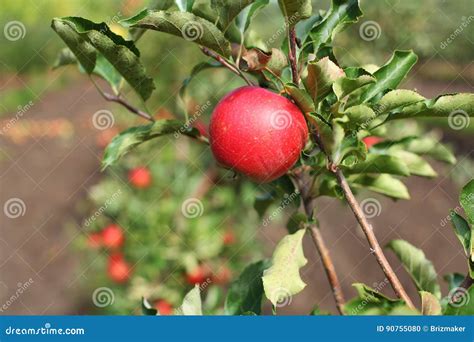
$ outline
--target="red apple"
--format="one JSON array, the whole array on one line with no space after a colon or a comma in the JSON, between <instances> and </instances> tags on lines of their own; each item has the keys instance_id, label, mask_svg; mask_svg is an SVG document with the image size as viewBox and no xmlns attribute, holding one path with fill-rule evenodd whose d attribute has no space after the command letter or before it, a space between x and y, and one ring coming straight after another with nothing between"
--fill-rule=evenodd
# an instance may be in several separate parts
<instances>
[{"instance_id":1,"label":"red apple","mask_svg":"<svg viewBox=\"0 0 474 342\"><path fill-rule=\"evenodd\" d=\"M108 275L114 282L119 283L124 283L128 281L130 277L131 273L131 267L125 260L122 254L118 253L109 256L107 271Z\"/></svg>"},{"instance_id":2,"label":"red apple","mask_svg":"<svg viewBox=\"0 0 474 342\"><path fill-rule=\"evenodd\" d=\"M155 307L158 311L160 315L172 315L173 313L173 306L167 301L163 299L162 299L155 301Z\"/></svg>"},{"instance_id":3,"label":"red apple","mask_svg":"<svg viewBox=\"0 0 474 342\"><path fill-rule=\"evenodd\" d=\"M87 236L87 243L89 247L94 248L98 248L102 246L103 242L102 234L100 233L92 233Z\"/></svg>"},{"instance_id":4,"label":"red apple","mask_svg":"<svg viewBox=\"0 0 474 342\"><path fill-rule=\"evenodd\" d=\"M215 108L211 118L209 132L211 149L217 161L223 165L241 173L260 183L269 182L285 174L297 161L308 137L308 130L304 116L298 107L288 99L263 88L252 86L247 86L235 90L225 96Z\"/></svg>"},{"instance_id":5,"label":"red apple","mask_svg":"<svg viewBox=\"0 0 474 342\"><path fill-rule=\"evenodd\" d=\"M186 275L186 282L192 285L198 284L202 284L207 281L207 280L210 276L210 273L208 268L202 265L199 265L190 272L189 271Z\"/></svg>"},{"instance_id":6,"label":"red apple","mask_svg":"<svg viewBox=\"0 0 474 342\"><path fill-rule=\"evenodd\" d=\"M121 227L115 224L111 224L103 229L101 234L102 236L102 241L103 245L107 248L114 249L120 248L123 245L125 238L123 231Z\"/></svg>"},{"instance_id":7,"label":"red apple","mask_svg":"<svg viewBox=\"0 0 474 342\"><path fill-rule=\"evenodd\" d=\"M229 230L225 232L223 236L223 244L227 246L234 244L236 240L235 236L233 232Z\"/></svg>"},{"instance_id":8,"label":"red apple","mask_svg":"<svg viewBox=\"0 0 474 342\"><path fill-rule=\"evenodd\" d=\"M362 139L363 143L366 145L367 149L371 148L374 145L382 141L383 141L383 139L379 137L375 136L369 136Z\"/></svg>"},{"instance_id":9,"label":"red apple","mask_svg":"<svg viewBox=\"0 0 474 342\"><path fill-rule=\"evenodd\" d=\"M146 188L150 186L152 180L152 176L150 170L146 167L137 167L129 171L128 178L130 183L135 187L141 189Z\"/></svg>"}]
</instances>

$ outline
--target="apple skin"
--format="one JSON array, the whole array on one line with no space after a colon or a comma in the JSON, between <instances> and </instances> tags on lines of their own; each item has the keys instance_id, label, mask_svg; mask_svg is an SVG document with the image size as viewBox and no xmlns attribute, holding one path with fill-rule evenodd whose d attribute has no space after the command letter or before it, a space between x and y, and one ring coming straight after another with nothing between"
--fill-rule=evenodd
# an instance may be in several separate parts
<instances>
[{"instance_id":1,"label":"apple skin","mask_svg":"<svg viewBox=\"0 0 474 342\"><path fill-rule=\"evenodd\" d=\"M204 265L200 265L196 267L193 270L186 274L186 282L191 285L202 284L207 281L210 277L210 270L206 267Z\"/></svg>"},{"instance_id":2,"label":"apple skin","mask_svg":"<svg viewBox=\"0 0 474 342\"><path fill-rule=\"evenodd\" d=\"M128 281L131 275L132 270L130 265L126 262L122 254L118 253L109 256L107 269L107 273L110 279L117 283L124 283Z\"/></svg>"},{"instance_id":3,"label":"apple skin","mask_svg":"<svg viewBox=\"0 0 474 342\"><path fill-rule=\"evenodd\" d=\"M102 243L104 247L112 249L116 249L121 247L124 243L125 239L125 236L122 228L119 226L115 224L111 224L104 228L101 233L102 237Z\"/></svg>"},{"instance_id":4,"label":"apple skin","mask_svg":"<svg viewBox=\"0 0 474 342\"><path fill-rule=\"evenodd\" d=\"M130 184L136 188L141 189L142 189L146 188L150 186L152 181L152 176L150 170L146 167L137 167L129 171L128 177Z\"/></svg>"},{"instance_id":5,"label":"apple skin","mask_svg":"<svg viewBox=\"0 0 474 342\"><path fill-rule=\"evenodd\" d=\"M379 137L375 136L369 136L362 139L363 143L366 145L367 149L371 148L374 145L378 143L383 141L383 139Z\"/></svg>"},{"instance_id":6,"label":"apple skin","mask_svg":"<svg viewBox=\"0 0 474 342\"><path fill-rule=\"evenodd\" d=\"M103 244L103 240L102 233L92 233L87 236L87 245L91 248L98 248L102 246Z\"/></svg>"},{"instance_id":7,"label":"apple skin","mask_svg":"<svg viewBox=\"0 0 474 342\"><path fill-rule=\"evenodd\" d=\"M154 305L155 307L158 311L160 315L172 315L173 313L173 306L167 301L163 299L159 299L161 300L157 300Z\"/></svg>"},{"instance_id":8,"label":"apple skin","mask_svg":"<svg viewBox=\"0 0 474 342\"><path fill-rule=\"evenodd\" d=\"M269 182L285 174L297 161L308 137L308 130L304 116L300 109L288 99L263 88L252 86L246 86L237 89L226 95L216 106L211 117L209 132L211 149L216 160L224 166L235 170L260 183Z\"/></svg>"},{"instance_id":9,"label":"apple skin","mask_svg":"<svg viewBox=\"0 0 474 342\"><path fill-rule=\"evenodd\" d=\"M223 243L226 247L227 246L233 245L236 241L235 235L232 230L227 230L229 231L224 232L223 239L222 237Z\"/></svg>"}]
</instances>

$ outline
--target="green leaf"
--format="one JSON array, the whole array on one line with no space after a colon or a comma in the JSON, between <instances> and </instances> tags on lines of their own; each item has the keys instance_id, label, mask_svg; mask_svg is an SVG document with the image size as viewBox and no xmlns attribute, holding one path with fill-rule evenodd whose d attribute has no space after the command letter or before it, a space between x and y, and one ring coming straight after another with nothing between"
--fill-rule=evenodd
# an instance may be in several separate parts
<instances>
[{"instance_id":1,"label":"green leaf","mask_svg":"<svg viewBox=\"0 0 474 342\"><path fill-rule=\"evenodd\" d=\"M253 18L258 12L258 11L269 3L269 0L254 0L252 4L252 5L249 6L243 9L237 17L236 19L236 23L238 28L242 35L246 30L247 30Z\"/></svg>"},{"instance_id":2,"label":"green leaf","mask_svg":"<svg viewBox=\"0 0 474 342\"><path fill-rule=\"evenodd\" d=\"M139 52L132 41L126 41L120 36L113 33L105 23L98 24L79 17L53 18L52 25L53 28L68 46L75 55L88 74L92 73L95 69L98 59L96 51L100 53L145 101L148 99L154 89L153 79L148 77L143 66L139 60ZM109 81L114 85L114 81L117 77L113 75L109 75L110 71L107 71L108 66L103 59L97 72L106 75L105 79Z\"/></svg>"},{"instance_id":3,"label":"green leaf","mask_svg":"<svg viewBox=\"0 0 474 342\"><path fill-rule=\"evenodd\" d=\"M295 26L298 22L302 20L310 17L312 13L312 9L311 0L278 0L279 5L282 12L285 18L286 23L291 27Z\"/></svg>"},{"instance_id":4,"label":"green leaf","mask_svg":"<svg viewBox=\"0 0 474 342\"><path fill-rule=\"evenodd\" d=\"M207 20L187 12L154 11L150 10L145 10L131 18L121 21L121 24L127 27L134 27L145 28L167 33L180 37L186 40L191 41L208 48L228 58L231 51L229 42L221 31L212 23Z\"/></svg>"},{"instance_id":5,"label":"green leaf","mask_svg":"<svg viewBox=\"0 0 474 342\"><path fill-rule=\"evenodd\" d=\"M315 111L315 107L313 102L311 98L306 91L300 89L295 85L291 83L285 85L285 90L293 99L301 110L305 113L313 112Z\"/></svg>"},{"instance_id":6,"label":"green leaf","mask_svg":"<svg viewBox=\"0 0 474 342\"><path fill-rule=\"evenodd\" d=\"M345 97L350 94L354 91L362 87L375 82L375 77L368 75L363 75L356 78L342 77L338 79L334 82L333 87L334 92L339 100L341 100Z\"/></svg>"},{"instance_id":7,"label":"green leaf","mask_svg":"<svg viewBox=\"0 0 474 342\"><path fill-rule=\"evenodd\" d=\"M459 202L460 200L461 206L462 206L470 224L474 226L474 179L464 186L461 192Z\"/></svg>"},{"instance_id":8,"label":"green leaf","mask_svg":"<svg viewBox=\"0 0 474 342\"><path fill-rule=\"evenodd\" d=\"M397 157L386 155L372 154L368 154L366 160L363 162L357 163L349 167L342 166L347 174L370 173L381 173L404 176L409 176L410 174L409 170L403 160Z\"/></svg>"},{"instance_id":9,"label":"green leaf","mask_svg":"<svg viewBox=\"0 0 474 342\"><path fill-rule=\"evenodd\" d=\"M406 140L401 144L406 151L418 154L419 155L426 155L438 160L451 164L455 164L456 159L452 151L442 144L438 139L434 139L429 137L417 137L415 138L411 138Z\"/></svg>"},{"instance_id":10,"label":"green leaf","mask_svg":"<svg viewBox=\"0 0 474 342\"><path fill-rule=\"evenodd\" d=\"M193 7L194 1L195 0L175 0L175 2L181 12L191 12Z\"/></svg>"},{"instance_id":11,"label":"green leaf","mask_svg":"<svg viewBox=\"0 0 474 342\"><path fill-rule=\"evenodd\" d=\"M437 281L437 274L431 262L427 260L423 251L415 247L406 241L402 240L393 240L386 246L395 253L415 283L419 291L426 291L434 294L437 298L441 298L441 294L440 287Z\"/></svg>"},{"instance_id":12,"label":"green leaf","mask_svg":"<svg viewBox=\"0 0 474 342\"><path fill-rule=\"evenodd\" d=\"M361 125L365 127L374 119L376 115L374 111L369 107L365 105L361 104L362 105L358 105L350 107L343 112L349 119L349 127L355 127Z\"/></svg>"},{"instance_id":13,"label":"green leaf","mask_svg":"<svg viewBox=\"0 0 474 342\"><path fill-rule=\"evenodd\" d=\"M468 224L465 219L458 214L452 209L450 213L451 218L451 222L454 229L455 233L462 245L465 251L466 255L470 256L471 236L471 230Z\"/></svg>"},{"instance_id":14,"label":"green leaf","mask_svg":"<svg viewBox=\"0 0 474 342\"><path fill-rule=\"evenodd\" d=\"M264 291L263 288L262 278L264 270L268 268L271 263L267 260L262 260L247 266L237 280L232 283L228 291L225 303L225 313L229 315L242 315L249 311L260 316L262 299Z\"/></svg>"},{"instance_id":15,"label":"green leaf","mask_svg":"<svg viewBox=\"0 0 474 342\"><path fill-rule=\"evenodd\" d=\"M180 308L178 310L179 313L186 316L192 315L193 316L198 316L202 315L202 305L199 285L195 285L195 287L187 293Z\"/></svg>"},{"instance_id":16,"label":"green leaf","mask_svg":"<svg viewBox=\"0 0 474 342\"><path fill-rule=\"evenodd\" d=\"M290 235L291 234L292 234L303 228L302 224L307 223L308 218L307 217L304 213L298 211L294 213L293 213L291 217L289 219L287 223L286 227Z\"/></svg>"},{"instance_id":17,"label":"green leaf","mask_svg":"<svg viewBox=\"0 0 474 342\"><path fill-rule=\"evenodd\" d=\"M158 315L158 310L153 307L148 301L148 300L142 297L142 300L141 307L143 315L154 316Z\"/></svg>"},{"instance_id":18,"label":"green leaf","mask_svg":"<svg viewBox=\"0 0 474 342\"><path fill-rule=\"evenodd\" d=\"M298 270L308 262L303 253L302 241L305 233L305 228L291 235L287 235L279 242L274 251L272 258L272 263L271 267L265 270L262 280L266 297L271 301L274 306L277 306L292 296L298 293L304 289L306 285L301 278Z\"/></svg>"},{"instance_id":19,"label":"green leaf","mask_svg":"<svg viewBox=\"0 0 474 342\"><path fill-rule=\"evenodd\" d=\"M127 153L133 148L140 144L152 139L165 135L175 133L175 135L181 134L193 137L196 137L200 135L199 131L194 128L190 128L182 122L175 120L160 120L148 125L132 127L124 131L115 137L110 144L106 148L102 162L102 169L104 169L118 161L121 157Z\"/></svg>"},{"instance_id":20,"label":"green leaf","mask_svg":"<svg viewBox=\"0 0 474 342\"><path fill-rule=\"evenodd\" d=\"M354 298L345 304L345 313L349 315L411 315L418 314L416 311L409 309L403 301L397 299L393 299L386 296L364 284L360 283L353 284L353 285L358 293L358 297Z\"/></svg>"},{"instance_id":21,"label":"green leaf","mask_svg":"<svg viewBox=\"0 0 474 342\"><path fill-rule=\"evenodd\" d=\"M445 315L468 316L474 316L474 286L472 286L464 292L460 292L459 300L454 303L449 303L444 313Z\"/></svg>"},{"instance_id":22,"label":"green leaf","mask_svg":"<svg viewBox=\"0 0 474 342\"><path fill-rule=\"evenodd\" d=\"M323 98L331 91L332 84L338 79L344 76L344 71L332 61L326 57L316 62L310 62L307 67L308 74L303 80L305 86L308 92L315 102L319 102Z\"/></svg>"},{"instance_id":23,"label":"green leaf","mask_svg":"<svg viewBox=\"0 0 474 342\"><path fill-rule=\"evenodd\" d=\"M421 304L422 314L425 315L440 315L442 314L442 310L440 302L438 298L429 292L424 291L420 291L421 299Z\"/></svg>"},{"instance_id":24,"label":"green leaf","mask_svg":"<svg viewBox=\"0 0 474 342\"><path fill-rule=\"evenodd\" d=\"M96 51L94 47L85 39L82 36L78 35L76 30L66 21L56 18L52 20L51 27L60 37L69 48L83 67L87 73L91 74L95 66L96 58Z\"/></svg>"},{"instance_id":25,"label":"green leaf","mask_svg":"<svg viewBox=\"0 0 474 342\"><path fill-rule=\"evenodd\" d=\"M374 192L378 193L397 199L408 199L410 198L408 190L404 184L399 180L387 174L384 174L376 176L367 175L355 176L349 176L350 184L356 188L367 189Z\"/></svg>"},{"instance_id":26,"label":"green leaf","mask_svg":"<svg viewBox=\"0 0 474 342\"><path fill-rule=\"evenodd\" d=\"M437 174L427 161L426 163L424 159L413 153L401 150L394 150L389 152L389 154L399 158L406 164L411 174L426 177L436 177Z\"/></svg>"},{"instance_id":27,"label":"green leaf","mask_svg":"<svg viewBox=\"0 0 474 342\"><path fill-rule=\"evenodd\" d=\"M461 94L447 95L443 95L436 98L423 101L407 106L392 114L386 119L389 120L420 117L451 117L452 119L453 125L457 125L457 121L458 119L460 124L465 124L468 117L474 115L474 94L468 93L459 93Z\"/></svg>"},{"instance_id":28,"label":"green leaf","mask_svg":"<svg viewBox=\"0 0 474 342\"><path fill-rule=\"evenodd\" d=\"M363 102L367 102L376 96L388 90L397 88L401 82L416 63L417 61L417 55L412 51L395 51L391 59L383 66L373 74L377 81L377 82L367 88L367 90L362 94L361 99Z\"/></svg>"},{"instance_id":29,"label":"green leaf","mask_svg":"<svg viewBox=\"0 0 474 342\"><path fill-rule=\"evenodd\" d=\"M461 283L464 281L465 275L458 273L449 273L451 274L447 274L443 277L448 284L448 287L449 291L450 291L456 288L460 287Z\"/></svg>"},{"instance_id":30,"label":"green leaf","mask_svg":"<svg viewBox=\"0 0 474 342\"><path fill-rule=\"evenodd\" d=\"M211 6L218 14L219 28L225 32L233 21L243 9L251 4L256 0L241 0L237 1L217 0L211 0Z\"/></svg>"},{"instance_id":31,"label":"green leaf","mask_svg":"<svg viewBox=\"0 0 474 342\"><path fill-rule=\"evenodd\" d=\"M321 46L331 42L336 34L341 31L351 23L355 23L362 14L362 13L359 7L359 0L333 0L330 10L327 13L322 21L312 29L310 33L315 52L317 52Z\"/></svg>"},{"instance_id":32,"label":"green leaf","mask_svg":"<svg viewBox=\"0 0 474 342\"><path fill-rule=\"evenodd\" d=\"M377 104L375 108L377 115L380 115L391 111L400 107L404 107L421 101L425 100L425 98L419 94L414 91L403 89L397 89L388 92L383 96Z\"/></svg>"}]
</instances>

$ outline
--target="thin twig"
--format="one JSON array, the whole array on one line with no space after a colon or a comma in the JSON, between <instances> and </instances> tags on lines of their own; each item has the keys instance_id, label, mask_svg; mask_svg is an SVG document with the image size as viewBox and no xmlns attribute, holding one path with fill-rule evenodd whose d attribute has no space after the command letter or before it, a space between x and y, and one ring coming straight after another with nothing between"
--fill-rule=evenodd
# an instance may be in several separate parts
<instances>
[{"instance_id":1,"label":"thin twig","mask_svg":"<svg viewBox=\"0 0 474 342\"><path fill-rule=\"evenodd\" d=\"M243 78L248 85L254 85L239 68L231 63L223 57L211 50L205 47L201 47L202 52L206 55L214 59L234 73L239 76Z\"/></svg>"},{"instance_id":2,"label":"thin twig","mask_svg":"<svg viewBox=\"0 0 474 342\"><path fill-rule=\"evenodd\" d=\"M336 168L334 172L338 181L338 183L341 187L347 201L362 229L368 241L371 248L371 253L373 253L386 276L393 288L397 296L406 302L406 303L410 308L415 309L415 307L389 263L374 233L372 228L355 197L345 177L340 169Z\"/></svg>"},{"instance_id":3,"label":"thin twig","mask_svg":"<svg viewBox=\"0 0 474 342\"><path fill-rule=\"evenodd\" d=\"M466 290L470 288L474 283L474 279L471 278L469 274L468 274L460 285L459 287L462 288L466 289Z\"/></svg>"},{"instance_id":4,"label":"thin twig","mask_svg":"<svg viewBox=\"0 0 474 342\"><path fill-rule=\"evenodd\" d=\"M297 86L299 83L298 64L296 54L296 48L297 44L296 37L296 31L294 26L290 28L289 29L289 51L288 55L292 72L293 81Z\"/></svg>"},{"instance_id":5,"label":"thin twig","mask_svg":"<svg viewBox=\"0 0 474 342\"><path fill-rule=\"evenodd\" d=\"M139 116L152 122L156 121L147 113L133 106L124 100L122 97L110 94L103 92L105 93L102 93L103 97L108 101L113 102L120 104L131 112Z\"/></svg>"},{"instance_id":6,"label":"thin twig","mask_svg":"<svg viewBox=\"0 0 474 342\"><path fill-rule=\"evenodd\" d=\"M122 98L120 96L109 94L103 91L100 87L96 82L92 76L90 76L90 79L93 84L98 91L104 99L110 102L113 102L118 103L125 107L127 109L134 114L135 114L152 122L156 121L152 117L147 113L133 106L127 102Z\"/></svg>"},{"instance_id":7,"label":"thin twig","mask_svg":"<svg viewBox=\"0 0 474 342\"><path fill-rule=\"evenodd\" d=\"M327 248L322 235L318 227L314 223L310 223L307 227L311 234L312 239L320 256L335 300L337 309L341 315L344 315L344 310L345 300L341 285L335 269L334 264L330 255L328 248ZM300 173L296 178L301 194L306 215L310 221L313 219L314 204L314 200L311 195L311 188L306 185L304 178L304 173Z\"/></svg>"}]
</instances>

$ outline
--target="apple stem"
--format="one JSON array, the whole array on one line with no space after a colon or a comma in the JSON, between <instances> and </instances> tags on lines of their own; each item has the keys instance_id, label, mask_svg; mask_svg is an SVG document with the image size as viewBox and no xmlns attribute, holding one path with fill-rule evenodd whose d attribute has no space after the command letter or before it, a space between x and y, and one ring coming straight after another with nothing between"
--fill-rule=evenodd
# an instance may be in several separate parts
<instances>
[{"instance_id":1,"label":"apple stem","mask_svg":"<svg viewBox=\"0 0 474 342\"><path fill-rule=\"evenodd\" d=\"M341 315L344 315L344 310L345 300L341 285L335 269L335 267L319 227L313 222L307 225L307 229L309 230L317 251L321 258L322 264L325 271L335 299L337 309ZM313 221L314 201L310 193L311 187L305 182L303 177L304 173L300 173L296 178L298 186L299 186L303 202L306 215L310 221Z\"/></svg>"},{"instance_id":2,"label":"apple stem","mask_svg":"<svg viewBox=\"0 0 474 342\"><path fill-rule=\"evenodd\" d=\"M353 193L345 177L340 169L336 167L334 172L338 181L338 183L341 187L347 202L349 205L362 229L368 241L371 248L371 253L373 253L387 278L391 284L397 296L406 302L406 303L411 309L415 309L414 305L388 261L374 233L373 228L368 221Z\"/></svg>"},{"instance_id":3,"label":"apple stem","mask_svg":"<svg viewBox=\"0 0 474 342\"><path fill-rule=\"evenodd\" d=\"M299 84L298 63L297 64L296 49L297 44L296 37L296 31L294 26L289 28L289 51L288 56L290 63L291 69L292 71L293 83L297 85Z\"/></svg>"},{"instance_id":4,"label":"apple stem","mask_svg":"<svg viewBox=\"0 0 474 342\"><path fill-rule=\"evenodd\" d=\"M243 78L246 83L251 86L253 86L254 85L238 67L230 62L226 59L213 51L205 47L201 47L202 52L206 55L214 59L234 73L239 76Z\"/></svg>"}]
</instances>

